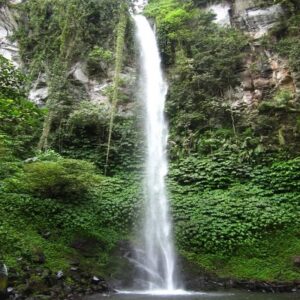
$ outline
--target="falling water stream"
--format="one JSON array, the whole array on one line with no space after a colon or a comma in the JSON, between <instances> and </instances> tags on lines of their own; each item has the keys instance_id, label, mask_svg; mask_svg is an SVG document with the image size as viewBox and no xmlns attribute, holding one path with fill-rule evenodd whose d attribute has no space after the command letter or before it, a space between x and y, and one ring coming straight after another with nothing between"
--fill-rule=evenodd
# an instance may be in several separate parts
<instances>
[{"instance_id":1,"label":"falling water stream","mask_svg":"<svg viewBox=\"0 0 300 300\"><path fill-rule=\"evenodd\" d=\"M141 76L140 84L141 96L144 102L145 110L146 154L145 207L145 216L143 232L143 249L139 253L137 260L142 269L148 286L149 291L165 291L172 293L177 289L174 248L172 234L172 226L169 211L165 180L168 171L167 150L167 146L168 128L164 116L165 101L168 87L163 75L159 51L155 34L148 21L143 15L136 15L134 18L137 30L136 35L139 47L140 54Z\"/></svg>"}]
</instances>

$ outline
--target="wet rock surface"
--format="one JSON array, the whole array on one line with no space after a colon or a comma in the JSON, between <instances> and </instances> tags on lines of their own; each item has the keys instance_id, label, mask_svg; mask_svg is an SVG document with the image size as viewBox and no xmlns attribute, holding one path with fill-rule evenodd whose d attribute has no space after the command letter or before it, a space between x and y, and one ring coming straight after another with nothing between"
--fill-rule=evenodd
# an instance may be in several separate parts
<instances>
[{"instance_id":1,"label":"wet rock surface","mask_svg":"<svg viewBox=\"0 0 300 300\"><path fill-rule=\"evenodd\" d=\"M32 300L45 299L81 299L86 295L106 293L113 292L112 288L102 276L95 269L92 271L89 266L90 261L87 257L83 259L81 255L83 254L91 258L90 250L95 251L95 245L94 241L84 242L81 240L73 241L76 245L80 244L80 251L78 255L82 261L77 260L77 257L68 259L69 267L58 268L55 272L46 267L45 263L49 259L40 251L34 251L25 258L21 257L17 260L18 264L18 269L11 268L5 273L6 269L0 267L0 290L1 292L1 286L3 287L0 299ZM5 281L1 281L3 278Z\"/></svg>"},{"instance_id":2,"label":"wet rock surface","mask_svg":"<svg viewBox=\"0 0 300 300\"><path fill-rule=\"evenodd\" d=\"M67 272L59 271L56 274L47 269L32 269L29 267L25 267L23 272L18 272L14 270L11 270L8 278L9 286L6 291L1 294L0 299L15 299L21 300L30 299L34 300L41 299L82 299L83 296L98 293L107 293L112 292L112 289L103 278L81 270L80 268L74 269L74 268Z\"/></svg>"},{"instance_id":3,"label":"wet rock surface","mask_svg":"<svg viewBox=\"0 0 300 300\"><path fill-rule=\"evenodd\" d=\"M202 275L191 280L187 282L187 289L206 291L214 291L222 289L232 289L245 290L253 292L272 293L300 293L300 281L290 282L267 282L251 280L239 280L227 278L228 279L221 279L212 275L202 274Z\"/></svg>"}]
</instances>

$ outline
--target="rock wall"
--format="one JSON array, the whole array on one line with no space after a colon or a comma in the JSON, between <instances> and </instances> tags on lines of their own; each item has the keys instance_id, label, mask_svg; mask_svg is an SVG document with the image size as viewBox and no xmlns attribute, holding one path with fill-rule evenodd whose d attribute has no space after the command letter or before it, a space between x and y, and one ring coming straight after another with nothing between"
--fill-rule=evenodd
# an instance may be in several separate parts
<instances>
[{"instance_id":1,"label":"rock wall","mask_svg":"<svg viewBox=\"0 0 300 300\"><path fill-rule=\"evenodd\" d=\"M240 1L235 1L232 8L233 16L232 22L238 27L247 32L252 37L255 39L259 39L268 32L268 30L275 26L278 22L285 14L284 10L280 4L274 5L264 8L260 8L253 5L253 1L243 1L243 5Z\"/></svg>"},{"instance_id":2,"label":"rock wall","mask_svg":"<svg viewBox=\"0 0 300 300\"><path fill-rule=\"evenodd\" d=\"M21 61L19 53L18 43L12 39L13 34L17 27L15 19L15 12L9 8L4 4L0 9L0 54L11 61L16 67L21 67ZM10 1L12 3L18 3L15 1Z\"/></svg>"},{"instance_id":3,"label":"rock wall","mask_svg":"<svg viewBox=\"0 0 300 300\"><path fill-rule=\"evenodd\" d=\"M231 4L228 2L222 2L224 3L210 5L207 10L210 11L216 15L216 17L215 22L220 25L223 26L230 26L231 24L230 12L231 10Z\"/></svg>"},{"instance_id":4,"label":"rock wall","mask_svg":"<svg viewBox=\"0 0 300 300\"><path fill-rule=\"evenodd\" d=\"M277 25L286 14L286 12L280 4L273 5L263 8L257 7L255 0L237 0L230 2L225 1L222 4L210 6L210 9L217 15L216 22L222 26L228 26L229 22L224 22L227 18L227 14L230 15L230 25L236 27L249 35L250 47L246 52L246 57L244 63L244 68L240 74L241 81L241 85L235 89L232 95L232 90L228 91L229 96L233 101L232 106L246 109L252 111L256 109L261 101L273 92L280 90L287 90L293 93L297 97L300 93L300 86L297 74L293 74L288 64L288 61L274 53L265 50L261 45L261 38L272 28Z\"/></svg>"},{"instance_id":5,"label":"rock wall","mask_svg":"<svg viewBox=\"0 0 300 300\"><path fill-rule=\"evenodd\" d=\"M109 70L106 77L101 80L97 80L94 78L89 77L86 66L86 62L76 62L71 68L69 74L69 79L78 85L83 87L89 100L94 103L102 103L110 107L109 92L113 87L114 70L111 67ZM134 99L134 95L136 79L136 71L134 67L127 67L129 66L123 68L123 72L119 75L122 83L120 88L122 96L130 99ZM119 104L118 109L118 113L124 116L130 116L132 113L133 102L128 100L128 103Z\"/></svg>"},{"instance_id":6,"label":"rock wall","mask_svg":"<svg viewBox=\"0 0 300 300\"><path fill-rule=\"evenodd\" d=\"M283 18L289 18L288 12L283 5L277 4L262 7L258 5L256 0L235 0L231 1L224 1L220 4L214 4L207 8L216 14L215 22L221 26L231 26L237 28L245 33L249 38L249 46L245 51L244 63L241 71L239 75L241 82L239 86L231 87L225 92L224 99L234 113L238 121L240 127L248 128L250 127L261 135L261 141L272 147L278 143L281 145L289 145L290 148L297 147L297 142L299 138L296 131L296 121L299 114L300 100L300 75L293 72L291 67L287 58L281 57L267 48L263 43L264 41L263 37L273 28L279 24ZM230 22L226 21L229 17ZM274 43L278 42L274 39Z\"/></svg>"}]
</instances>

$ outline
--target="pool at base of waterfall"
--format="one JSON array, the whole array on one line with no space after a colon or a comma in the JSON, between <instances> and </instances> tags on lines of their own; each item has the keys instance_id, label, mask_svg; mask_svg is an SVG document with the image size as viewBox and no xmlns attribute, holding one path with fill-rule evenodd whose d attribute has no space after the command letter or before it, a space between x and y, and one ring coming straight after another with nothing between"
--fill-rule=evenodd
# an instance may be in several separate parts
<instances>
[{"instance_id":1,"label":"pool at base of waterfall","mask_svg":"<svg viewBox=\"0 0 300 300\"><path fill-rule=\"evenodd\" d=\"M221 292L195 293L178 294L172 295L162 294L160 295L156 294L152 294L144 292L136 292L127 292L108 295L96 295L90 296L85 298L85 300L99 300L103 299L120 300L183 300L294 300L299 299L299 293L289 294L275 294L257 293L238 291Z\"/></svg>"}]
</instances>

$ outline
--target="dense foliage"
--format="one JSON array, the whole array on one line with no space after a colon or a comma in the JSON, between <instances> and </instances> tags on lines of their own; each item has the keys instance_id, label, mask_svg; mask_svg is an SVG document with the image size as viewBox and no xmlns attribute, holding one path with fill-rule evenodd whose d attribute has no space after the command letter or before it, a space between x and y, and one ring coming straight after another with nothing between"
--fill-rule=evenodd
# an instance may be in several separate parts
<instances>
[{"instance_id":1,"label":"dense foliage","mask_svg":"<svg viewBox=\"0 0 300 300\"><path fill-rule=\"evenodd\" d=\"M94 165L85 161L65 159L53 151L49 151L41 153L37 153L36 157L25 162L9 162L10 168L14 167L13 172L7 173L1 182L0 191L0 215L5 216L0 226L0 236L3 243L0 249L0 259L5 261L10 268L14 268L23 274L25 265L35 266L40 265L39 257L45 257L43 267L55 273L61 270L68 270L71 263L75 260L81 260L81 267L89 272L104 273L103 268L109 258L108 254L120 239L128 234L130 226L137 220L140 203L139 189L134 178L126 178L126 185L130 184L127 189L124 188L125 180L121 178L109 178L101 176ZM89 252L89 260L84 256ZM84 246L77 248L76 244ZM22 258L22 264L18 263ZM4 161L3 156L0 163Z\"/></svg>"},{"instance_id":2,"label":"dense foliage","mask_svg":"<svg viewBox=\"0 0 300 300\"><path fill-rule=\"evenodd\" d=\"M47 73L50 94L46 109L41 109L26 99L26 86L29 79L0 55L0 216L0 260L24 274L28 265L33 268L40 266L39 257L45 256L44 267L54 272L68 269L74 260L79 259L82 268L108 275L110 271L105 266L119 241L130 239L134 228L138 228L142 209L141 175L142 137L138 108L132 102L131 95L122 92L129 84L125 77L120 78L120 90L116 91L109 85L105 94L110 102L114 92L118 99L118 109L114 117L108 177L103 175L110 124L110 111L108 105L90 102L85 90L78 87L68 72L73 64L82 60L91 79L113 81L110 74L116 61L116 28L119 21L122 1L70 0L29 0L19 4L19 30L15 36L20 44L22 57L29 73L34 79L40 73ZM221 276L250 279L291 281L299 278L299 270L292 265L292 259L300 253L299 228L300 212L299 183L300 179L299 140L300 122L295 94L289 89L267 91L265 97L249 115L232 105L233 90L239 85L245 57L249 54L251 40L235 28L220 28L214 21L214 15L204 10L203 5L211 1L151 0L145 13L156 21L158 38L170 86L167 102L167 113L170 125L170 172L168 180L177 245L181 254L202 267ZM262 42L262 50L271 50L288 59L294 73L299 72L299 1L275 0L287 5L289 15ZM132 23L128 22L126 31L125 64L132 66ZM37 151L38 137L48 135L43 144L54 150ZM256 60L265 61L265 56L256 53ZM257 1L262 6L275 2ZM47 113L42 135L42 119ZM254 64L252 72L260 72ZM121 111L128 106L129 111Z\"/></svg>"},{"instance_id":3,"label":"dense foliage","mask_svg":"<svg viewBox=\"0 0 300 300\"><path fill-rule=\"evenodd\" d=\"M258 63L251 71L254 76L263 76L260 65L268 59L259 51L249 54L252 41L236 29L228 28L221 28L215 23L213 14L203 10L208 1L152 0L146 9L147 15L155 19L161 49L170 84L170 88L167 101L167 112L170 123L170 151L171 155L170 186L173 203L173 213L176 224L176 234L178 245L185 255L202 266L223 276L237 274L242 278L251 278L275 280L296 279L300 273L291 267L290 261L300 248L298 235L299 203L299 145L298 108L293 91L287 89L269 90L264 93L256 112L252 107L252 113L232 103L239 100L235 95L235 89L239 86L240 74L245 69L245 61L249 55ZM288 6L289 17L273 31L273 41L262 42L262 49L275 51L284 57L288 57L294 72L298 72L297 65L299 24L297 15L298 3L294 1L276 1ZM272 237L278 236L277 243L286 234L292 242L279 259L275 259L280 247L272 246ZM256 5L265 6L272 5L273 1L257 1ZM276 261L272 267L263 261ZM274 36L280 41L274 43ZM261 270L255 272L255 266Z\"/></svg>"},{"instance_id":4,"label":"dense foliage","mask_svg":"<svg viewBox=\"0 0 300 300\"><path fill-rule=\"evenodd\" d=\"M24 92L25 84L25 78L24 74L23 74L12 65L12 63L1 55L0 58L0 93L1 97L17 98L23 96L24 96L25 90Z\"/></svg>"},{"instance_id":5,"label":"dense foliage","mask_svg":"<svg viewBox=\"0 0 300 300\"><path fill-rule=\"evenodd\" d=\"M299 215L299 188L297 183L299 179L299 159L275 163L270 167L256 167L248 173L247 183L237 183L243 176L237 176L234 181L229 174L224 174L222 178L219 173L210 172L209 186L206 182L180 182L180 186L175 185L175 218L179 223L178 232L180 239L188 250L200 251L205 249L213 253L237 249L239 245L253 245L260 238L269 233L296 225ZM181 172L183 178L188 174L199 181L198 173L189 173L188 168ZM208 167L214 164L213 160L211 163L207 163ZM198 165L203 161L198 160ZM217 184L212 187L211 183ZM239 166L235 166L237 171Z\"/></svg>"},{"instance_id":6,"label":"dense foliage","mask_svg":"<svg viewBox=\"0 0 300 300\"><path fill-rule=\"evenodd\" d=\"M31 152L33 147L39 136L39 131L43 115L43 112L25 98L25 86L26 76L19 71L6 59L0 55L0 146L4 151L9 152L13 155L22 156Z\"/></svg>"},{"instance_id":7,"label":"dense foliage","mask_svg":"<svg viewBox=\"0 0 300 300\"><path fill-rule=\"evenodd\" d=\"M65 63L70 63L79 57L83 57L92 50L93 45L102 45L105 40L105 46L108 50L114 45L113 33L118 20L118 14L121 1L92 1L72 0L67 2L59 0L47 0L39 1L31 0L24 3L19 9L21 10L20 27L17 37L20 44L23 58L27 63L33 64L32 70L40 72L45 71L50 67L56 59L60 58L64 59Z\"/></svg>"},{"instance_id":8,"label":"dense foliage","mask_svg":"<svg viewBox=\"0 0 300 300\"><path fill-rule=\"evenodd\" d=\"M81 152L79 142L83 137L87 144L83 147L86 151L80 156L88 158L100 156L96 163L104 169L105 160L100 155L107 148L109 117L100 119L90 131L91 126L70 126L73 120L69 120L78 110L79 103L89 99L89 95L85 87L80 85L76 80L70 78L70 72L76 63L80 63L89 78L101 83L101 79L112 80L113 64L117 61L124 61L128 64L131 59L128 54L133 47L131 29L132 23L127 21L129 17L127 1L91 1L74 0L70 1L52 0L39 1L31 0L17 6L20 16L18 21L20 26L15 35L20 45L21 55L34 81L41 73L46 76L49 89L46 106L48 110L39 144L39 149L47 149L51 147L64 154L75 158L79 157L74 152ZM119 125L114 126L112 134L112 142L113 146L111 158L112 168L120 162L126 155L126 148L117 145L120 136L128 135L127 124L131 122L127 117L118 115L118 119L125 124L124 132L119 133ZM124 16L126 26L124 30L126 47L122 57L118 58L115 52L117 33L116 27L121 16ZM110 82L105 92L109 102L113 102L113 92ZM118 86L117 91L118 100L122 104L127 96L120 91ZM98 110L98 105L89 104L93 111ZM136 152L133 146L130 152ZM106 114L110 114L107 110L108 103L106 107Z\"/></svg>"},{"instance_id":9,"label":"dense foliage","mask_svg":"<svg viewBox=\"0 0 300 300\"><path fill-rule=\"evenodd\" d=\"M243 51L248 43L246 37L235 29L218 27L214 22L214 15L210 13L179 1L151 1L146 11L149 16L155 17L158 27L158 36L163 56L164 62L169 68L171 83L167 106L167 111L170 119L171 129L171 139L175 145L183 144L186 137L189 141L189 148L195 148L194 141L198 140L201 133L217 128L220 124L230 128L231 124L230 110L222 98L228 87L237 85L239 79L238 74L242 65ZM186 136L187 131L191 136Z\"/></svg>"}]
</instances>

